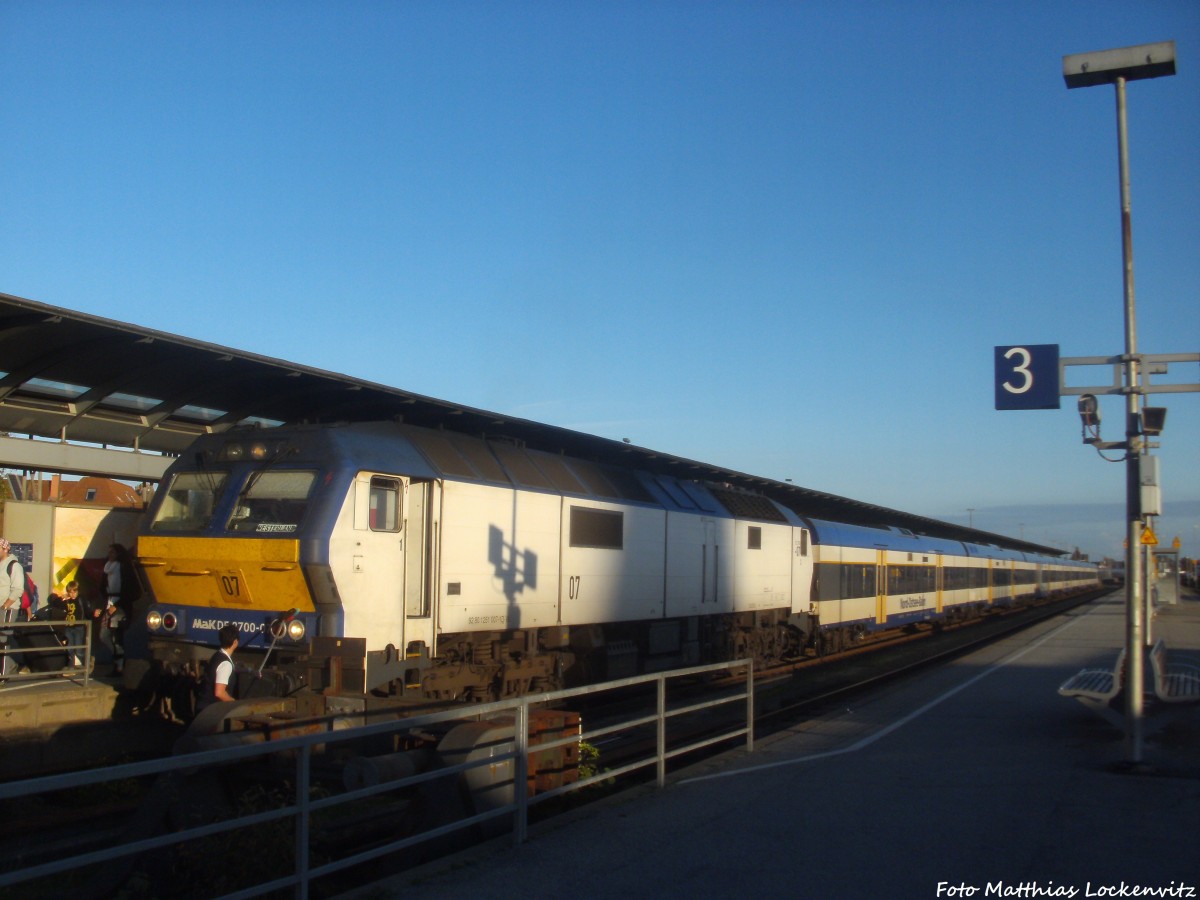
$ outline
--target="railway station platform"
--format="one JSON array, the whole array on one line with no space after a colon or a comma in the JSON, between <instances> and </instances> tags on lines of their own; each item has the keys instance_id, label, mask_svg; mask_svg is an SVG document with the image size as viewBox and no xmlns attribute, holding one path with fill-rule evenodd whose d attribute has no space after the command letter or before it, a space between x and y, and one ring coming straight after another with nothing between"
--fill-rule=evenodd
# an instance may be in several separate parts
<instances>
[{"instance_id":1,"label":"railway station platform","mask_svg":"<svg viewBox=\"0 0 1200 900\"><path fill-rule=\"evenodd\" d=\"M177 726L149 715L133 720L135 695L130 692L142 667L127 664L125 676L94 675L85 681L80 671L66 677L57 672L41 676L34 674L0 684L0 770L8 777L30 777L80 766L82 760L112 759L157 752L163 744L162 733ZM100 668L107 674L109 666Z\"/></svg>"},{"instance_id":2,"label":"railway station platform","mask_svg":"<svg viewBox=\"0 0 1200 900\"><path fill-rule=\"evenodd\" d=\"M558 897L824 898L1183 897L1200 895L1200 705L1178 705L1167 715L1147 715L1142 766L1128 766L1122 731L1079 703L1056 694L1058 686L1084 666L1111 666L1124 640L1124 594L1118 592L946 664L888 684L833 712L756 742L754 754L734 751L672 775L666 789L640 788L531 828L528 841L517 847L504 838L345 895L360 900L419 895L424 900L475 896ZM1190 591L1157 611L1150 625L1152 639L1163 638L1171 651L1200 664L1200 597Z\"/></svg>"}]
</instances>

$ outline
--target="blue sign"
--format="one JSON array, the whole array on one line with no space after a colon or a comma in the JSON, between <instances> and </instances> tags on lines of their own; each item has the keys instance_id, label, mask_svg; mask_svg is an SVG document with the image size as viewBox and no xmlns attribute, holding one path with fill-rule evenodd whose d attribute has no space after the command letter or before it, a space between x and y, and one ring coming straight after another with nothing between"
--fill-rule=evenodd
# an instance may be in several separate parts
<instances>
[{"instance_id":1,"label":"blue sign","mask_svg":"<svg viewBox=\"0 0 1200 900\"><path fill-rule=\"evenodd\" d=\"M995 406L996 410L1029 409L1060 409L1059 356L1059 345L995 346Z\"/></svg>"}]
</instances>

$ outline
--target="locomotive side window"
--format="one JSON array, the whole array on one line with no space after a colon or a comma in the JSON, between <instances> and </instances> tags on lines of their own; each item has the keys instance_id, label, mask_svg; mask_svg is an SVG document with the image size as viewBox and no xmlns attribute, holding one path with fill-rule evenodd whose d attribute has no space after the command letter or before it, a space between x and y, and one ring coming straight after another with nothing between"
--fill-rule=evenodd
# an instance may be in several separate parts
<instances>
[{"instance_id":1,"label":"locomotive side window","mask_svg":"<svg viewBox=\"0 0 1200 900\"><path fill-rule=\"evenodd\" d=\"M748 549L755 550L760 550L762 547L762 530L760 526L748 526Z\"/></svg>"},{"instance_id":2,"label":"locomotive side window","mask_svg":"<svg viewBox=\"0 0 1200 900\"><path fill-rule=\"evenodd\" d=\"M570 512L570 546L579 547L623 550L623 512L603 510L572 506Z\"/></svg>"},{"instance_id":3,"label":"locomotive side window","mask_svg":"<svg viewBox=\"0 0 1200 900\"><path fill-rule=\"evenodd\" d=\"M175 475L163 493L164 498L151 525L151 531L169 531L200 532L208 526L216 500L225 485L226 473L204 472L183 472Z\"/></svg>"},{"instance_id":4,"label":"locomotive side window","mask_svg":"<svg viewBox=\"0 0 1200 900\"><path fill-rule=\"evenodd\" d=\"M400 484L395 479L372 477L370 485L369 502L369 526L371 531L396 532L400 530Z\"/></svg>"},{"instance_id":5,"label":"locomotive side window","mask_svg":"<svg viewBox=\"0 0 1200 900\"><path fill-rule=\"evenodd\" d=\"M296 531L307 509L309 496L317 474L310 470L265 470L251 474L240 494L227 526L229 531L240 533L271 534L290 534Z\"/></svg>"}]
</instances>

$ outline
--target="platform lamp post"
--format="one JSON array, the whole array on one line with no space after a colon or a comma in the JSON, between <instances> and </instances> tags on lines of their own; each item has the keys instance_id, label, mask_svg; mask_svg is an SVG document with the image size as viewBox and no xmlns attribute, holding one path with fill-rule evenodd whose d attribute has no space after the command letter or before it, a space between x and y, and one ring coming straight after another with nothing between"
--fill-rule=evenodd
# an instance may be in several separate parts
<instances>
[{"instance_id":1,"label":"platform lamp post","mask_svg":"<svg viewBox=\"0 0 1200 900\"><path fill-rule=\"evenodd\" d=\"M1126 105L1126 85L1127 81L1175 75L1175 41L1171 41L1067 56L1063 57L1063 75L1068 89L1113 84L1116 92L1124 290L1125 352L1123 359L1126 408L1127 518L1126 545L1126 646L1125 751L1126 761L1132 765L1141 765L1143 761L1144 617L1141 599L1142 564L1141 457L1145 449L1140 419L1139 357L1137 351Z\"/></svg>"}]
</instances>

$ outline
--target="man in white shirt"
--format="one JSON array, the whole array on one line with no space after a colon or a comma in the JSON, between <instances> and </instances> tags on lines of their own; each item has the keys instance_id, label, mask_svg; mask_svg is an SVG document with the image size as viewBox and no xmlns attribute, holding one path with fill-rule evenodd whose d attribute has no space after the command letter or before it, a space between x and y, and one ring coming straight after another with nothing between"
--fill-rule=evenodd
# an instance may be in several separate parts
<instances>
[{"instance_id":1,"label":"man in white shirt","mask_svg":"<svg viewBox=\"0 0 1200 900\"><path fill-rule=\"evenodd\" d=\"M25 573L20 561L12 555L10 541L0 537L0 624L20 621L21 599L25 586ZM20 664L20 655L15 652L16 643L12 631L0 635L0 649L10 651L2 656L0 676L17 674Z\"/></svg>"},{"instance_id":2,"label":"man in white shirt","mask_svg":"<svg viewBox=\"0 0 1200 900\"><path fill-rule=\"evenodd\" d=\"M221 649L214 653L209 662L202 691L196 705L196 714L216 702L233 702L236 698L229 691L235 668L232 656L238 645L240 632L235 624L226 624L218 632Z\"/></svg>"}]
</instances>

